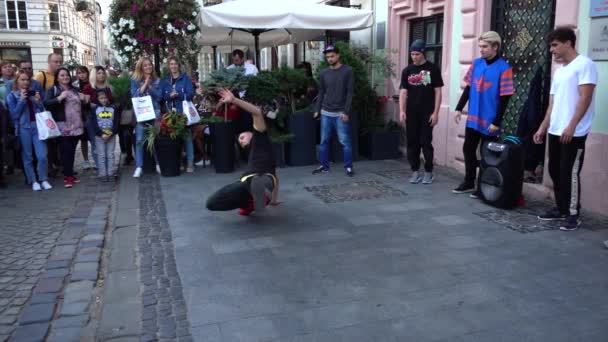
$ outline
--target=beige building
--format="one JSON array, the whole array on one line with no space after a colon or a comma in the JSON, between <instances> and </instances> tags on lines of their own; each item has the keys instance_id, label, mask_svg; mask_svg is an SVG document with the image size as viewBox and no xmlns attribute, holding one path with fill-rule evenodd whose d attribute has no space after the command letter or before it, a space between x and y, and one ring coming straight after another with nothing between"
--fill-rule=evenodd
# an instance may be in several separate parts
<instances>
[{"instance_id":1,"label":"beige building","mask_svg":"<svg viewBox=\"0 0 608 342\"><path fill-rule=\"evenodd\" d=\"M95 65L97 52L96 41L96 22L95 8L99 17L100 8L93 0L81 1L47 0L0 0L0 59L16 62L22 59L28 59L32 61L35 70L46 69L48 54L54 52L62 54L66 63L72 59L82 64L91 67ZM100 28L101 50L104 50L103 36Z\"/></svg>"}]
</instances>

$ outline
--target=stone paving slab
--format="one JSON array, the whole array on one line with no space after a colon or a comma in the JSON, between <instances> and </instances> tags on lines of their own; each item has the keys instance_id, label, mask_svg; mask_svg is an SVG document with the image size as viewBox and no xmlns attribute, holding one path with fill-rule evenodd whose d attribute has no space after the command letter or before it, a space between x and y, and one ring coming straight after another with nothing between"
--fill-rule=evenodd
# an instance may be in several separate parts
<instances>
[{"instance_id":1,"label":"stone paving slab","mask_svg":"<svg viewBox=\"0 0 608 342\"><path fill-rule=\"evenodd\" d=\"M280 168L282 207L268 209L264 216L239 217L235 212L209 212L204 209L205 199L219 187L234 180L235 175L214 174L212 168L175 178L161 178L163 206L155 202L154 208L166 218L175 250L176 265L186 306L192 337L195 341L509 341L572 341L583 335L590 341L602 341L608 334L608 324L604 324L608 305L608 252L601 243L608 238L608 230L582 230L569 233L553 230L522 234L477 213L499 210L464 196L453 195L450 190L462 177L451 171L437 170L435 183L429 186L407 184L408 165L398 161L356 162L356 176L349 180L341 171L312 177L310 168ZM357 191L342 188L362 182L396 190L408 196L344 196L348 201L327 201L306 189L341 189L332 198ZM143 268L151 267L155 258L141 258ZM555 324L549 322L569 317L569 323ZM541 207L530 206L529 215ZM154 305L155 301L148 297L146 304ZM144 299L147 279L143 276Z\"/></svg>"}]
</instances>

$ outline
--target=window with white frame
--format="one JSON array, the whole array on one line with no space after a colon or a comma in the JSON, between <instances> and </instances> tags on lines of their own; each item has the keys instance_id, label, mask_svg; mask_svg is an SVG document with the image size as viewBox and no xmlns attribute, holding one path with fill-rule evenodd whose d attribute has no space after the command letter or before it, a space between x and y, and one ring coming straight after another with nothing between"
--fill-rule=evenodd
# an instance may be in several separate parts
<instances>
[{"instance_id":1,"label":"window with white frame","mask_svg":"<svg viewBox=\"0 0 608 342\"><path fill-rule=\"evenodd\" d=\"M60 29L60 20L59 7L58 3L50 3L48 4L49 10L49 22L50 30L55 31L59 31Z\"/></svg>"},{"instance_id":2,"label":"window with white frame","mask_svg":"<svg viewBox=\"0 0 608 342\"><path fill-rule=\"evenodd\" d=\"M18 0L0 0L0 29L9 29L24 30L28 29L27 8L26 1Z\"/></svg>"}]
</instances>

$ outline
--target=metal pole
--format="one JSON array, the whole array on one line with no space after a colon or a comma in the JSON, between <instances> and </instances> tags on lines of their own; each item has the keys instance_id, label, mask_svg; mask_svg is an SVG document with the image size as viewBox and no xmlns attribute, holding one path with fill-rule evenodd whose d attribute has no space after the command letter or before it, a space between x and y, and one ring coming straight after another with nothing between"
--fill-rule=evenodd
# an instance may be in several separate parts
<instances>
[{"instance_id":1,"label":"metal pole","mask_svg":"<svg viewBox=\"0 0 608 342\"><path fill-rule=\"evenodd\" d=\"M260 55L259 42L259 38L260 32L255 31L257 32L253 32L254 37L255 53L255 62L258 69L259 71L260 67Z\"/></svg>"},{"instance_id":2,"label":"metal pole","mask_svg":"<svg viewBox=\"0 0 608 342\"><path fill-rule=\"evenodd\" d=\"M212 46L213 54L213 66L214 70L216 70L218 69L217 56L217 46Z\"/></svg>"}]
</instances>

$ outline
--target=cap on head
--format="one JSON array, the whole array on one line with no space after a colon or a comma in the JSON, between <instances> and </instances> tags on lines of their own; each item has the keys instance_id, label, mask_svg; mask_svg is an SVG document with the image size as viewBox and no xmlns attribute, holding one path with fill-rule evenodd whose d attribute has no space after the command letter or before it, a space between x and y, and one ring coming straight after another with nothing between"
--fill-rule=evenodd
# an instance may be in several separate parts
<instances>
[{"instance_id":1,"label":"cap on head","mask_svg":"<svg viewBox=\"0 0 608 342\"><path fill-rule=\"evenodd\" d=\"M410 48L410 52L419 52L424 53L424 52L426 48L426 44L424 40L418 39L411 44Z\"/></svg>"},{"instance_id":2,"label":"cap on head","mask_svg":"<svg viewBox=\"0 0 608 342\"><path fill-rule=\"evenodd\" d=\"M338 54L339 52L338 48L333 45L327 45L323 51L324 54L331 53L333 52L334 53Z\"/></svg>"}]
</instances>

